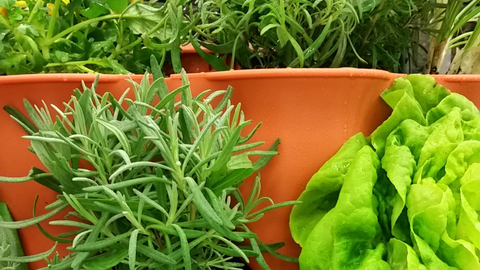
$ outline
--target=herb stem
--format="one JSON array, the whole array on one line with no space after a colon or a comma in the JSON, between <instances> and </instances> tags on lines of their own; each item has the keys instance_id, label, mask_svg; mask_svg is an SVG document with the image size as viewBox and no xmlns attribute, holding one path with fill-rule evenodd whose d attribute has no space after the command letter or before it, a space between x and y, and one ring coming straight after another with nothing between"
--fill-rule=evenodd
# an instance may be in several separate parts
<instances>
[{"instance_id":1,"label":"herb stem","mask_svg":"<svg viewBox=\"0 0 480 270\"><path fill-rule=\"evenodd\" d=\"M82 65L94 64L95 65L106 66L100 61L84 60L86 61L76 61L61 63L50 63L46 65L46 68L52 67L63 66Z\"/></svg>"},{"instance_id":2,"label":"herb stem","mask_svg":"<svg viewBox=\"0 0 480 270\"><path fill-rule=\"evenodd\" d=\"M142 37L149 36L153 34L155 32L160 29L165 22L168 17L169 16L164 16L166 17L163 17L155 27L149 30L146 34L142 35Z\"/></svg>"},{"instance_id":3,"label":"herb stem","mask_svg":"<svg viewBox=\"0 0 480 270\"><path fill-rule=\"evenodd\" d=\"M138 38L137 40L124 47L114 51L108 58L109 59L113 59L117 57L117 56L125 51L135 47L136 46L142 42L142 38Z\"/></svg>"},{"instance_id":4,"label":"herb stem","mask_svg":"<svg viewBox=\"0 0 480 270\"><path fill-rule=\"evenodd\" d=\"M13 30L12 26L9 23L4 16L0 15L0 24L2 24L9 28L11 30Z\"/></svg>"},{"instance_id":5,"label":"herb stem","mask_svg":"<svg viewBox=\"0 0 480 270\"><path fill-rule=\"evenodd\" d=\"M49 40L53 35L53 34L55 27L56 20L58 16L58 13L61 2L61 0L55 0L54 5L49 23L49 24L47 32L47 40Z\"/></svg>"},{"instance_id":6,"label":"herb stem","mask_svg":"<svg viewBox=\"0 0 480 270\"><path fill-rule=\"evenodd\" d=\"M82 65L81 65L77 67L85 72L92 74L96 74L98 72L95 72L95 71L88 68Z\"/></svg>"},{"instance_id":7,"label":"herb stem","mask_svg":"<svg viewBox=\"0 0 480 270\"><path fill-rule=\"evenodd\" d=\"M114 51L109 57L109 59L113 59L125 51L130 49L136 46L142 42L143 38L147 37L154 33L156 31L164 24L167 17L164 17L155 27L151 29L140 38L139 38L132 43L124 47ZM129 15L123 15L122 13L123 17L127 16Z\"/></svg>"},{"instance_id":8,"label":"herb stem","mask_svg":"<svg viewBox=\"0 0 480 270\"><path fill-rule=\"evenodd\" d=\"M194 204L192 203L190 203L190 221L194 221L196 217L196 208Z\"/></svg>"},{"instance_id":9,"label":"herb stem","mask_svg":"<svg viewBox=\"0 0 480 270\"><path fill-rule=\"evenodd\" d=\"M29 22L30 24L33 19L40 6L42 5L43 1L41 0L37 0L37 1L29 16L27 20L28 24Z\"/></svg>"},{"instance_id":10,"label":"herb stem","mask_svg":"<svg viewBox=\"0 0 480 270\"><path fill-rule=\"evenodd\" d=\"M201 30L201 29L196 26L193 29L198 33L209 40L210 40L214 39L209 35L208 35Z\"/></svg>"},{"instance_id":11,"label":"herb stem","mask_svg":"<svg viewBox=\"0 0 480 270\"><path fill-rule=\"evenodd\" d=\"M127 6L120 15L118 22L119 24L119 34L118 41L117 45L115 49L116 50L120 48L121 48L122 44L124 41L124 28L123 21L122 19L127 10L129 10L133 5L134 4Z\"/></svg>"},{"instance_id":12,"label":"herb stem","mask_svg":"<svg viewBox=\"0 0 480 270\"><path fill-rule=\"evenodd\" d=\"M70 33L73 32L77 31L93 23L95 23L101 21L109 20L118 18L123 15L120 14L110 14L112 15L107 15L100 17L84 21L68 28L61 32L55 36L47 39L46 45L48 46L52 44L57 40ZM127 19L132 18L141 18L141 16L139 15L131 14L127 14L122 17Z\"/></svg>"}]
</instances>

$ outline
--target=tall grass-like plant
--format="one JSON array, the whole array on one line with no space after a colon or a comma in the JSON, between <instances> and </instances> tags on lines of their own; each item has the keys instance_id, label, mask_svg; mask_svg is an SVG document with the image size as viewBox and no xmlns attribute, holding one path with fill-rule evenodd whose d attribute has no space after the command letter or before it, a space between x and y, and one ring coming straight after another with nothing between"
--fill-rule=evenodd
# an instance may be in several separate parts
<instances>
[{"instance_id":1,"label":"tall grass-like plant","mask_svg":"<svg viewBox=\"0 0 480 270\"><path fill-rule=\"evenodd\" d=\"M412 49L413 44L418 46L418 28L411 27L412 18L422 1L402 0L376 0L368 1L346 0L316 1L292 0L269 1L253 0L240 1L198 0L198 13L192 14L189 19L200 18L192 30L192 42L198 49L200 44L221 56L228 53L232 55L232 62L222 66L223 58L205 58L222 69L232 68L234 60L243 68L288 67L338 67L345 66L379 68L397 72L406 72L407 61L417 57L416 50Z\"/></svg>"}]
</instances>

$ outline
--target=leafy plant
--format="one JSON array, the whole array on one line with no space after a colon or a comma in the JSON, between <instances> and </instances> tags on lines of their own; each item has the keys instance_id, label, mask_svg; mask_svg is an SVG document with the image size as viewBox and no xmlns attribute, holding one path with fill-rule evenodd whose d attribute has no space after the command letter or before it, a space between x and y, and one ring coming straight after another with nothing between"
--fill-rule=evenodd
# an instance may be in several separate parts
<instances>
[{"instance_id":1,"label":"leafy plant","mask_svg":"<svg viewBox=\"0 0 480 270\"><path fill-rule=\"evenodd\" d=\"M480 15L480 9L479 5L480 1L476 0L467 1L455 0L449 0L447 1L436 1L435 5L426 5L430 7L426 21L430 23L430 30L432 34L425 73L438 74L440 67L444 60L445 55L447 51L453 48L468 43L466 42L462 42L462 39L472 34L472 32L462 34L460 31L470 21L478 19Z\"/></svg>"},{"instance_id":2,"label":"leafy plant","mask_svg":"<svg viewBox=\"0 0 480 270\"><path fill-rule=\"evenodd\" d=\"M480 65L478 61L478 57L480 52L480 38L479 34L480 28L478 21L475 23L475 27L473 31L468 31L460 35L450 42L459 42L452 45L450 49L457 51L453 59L447 74L476 74L480 73Z\"/></svg>"},{"instance_id":3,"label":"leafy plant","mask_svg":"<svg viewBox=\"0 0 480 270\"><path fill-rule=\"evenodd\" d=\"M198 11L190 19L200 17L199 23L192 30L192 44L196 40L210 50L220 56L230 52L233 57L229 68L233 68L233 61L237 61L243 68L288 67L337 67L344 66L380 68L397 72L406 72L406 64L408 60L416 60L414 42L418 29L410 29L411 17L423 1L404 0L400 1L384 0L355 1L351 0L319 1L287 0L275 1L264 1L252 0L242 1L198 0ZM206 58L212 65L219 59Z\"/></svg>"},{"instance_id":4,"label":"leafy plant","mask_svg":"<svg viewBox=\"0 0 480 270\"><path fill-rule=\"evenodd\" d=\"M57 201L46 207L52 212L26 221L12 222L0 222L0 228L20 228L35 224L50 217L68 205L74 209L64 220L51 221L50 224L74 227L75 231L66 235L53 236L42 230L47 236L56 241L71 241L71 256L62 261L56 260L50 269L127 269L178 269L238 269L242 264L230 261L235 256L248 262L252 256L264 269L268 269L261 252L268 252L287 260L296 260L274 252L283 244L266 245L246 225L257 220L267 211L297 203L289 202L274 204L270 198L260 197L260 174L257 178L248 198L243 198L238 188L244 180L263 167L276 154L277 141L268 151L254 150L264 142L249 142L259 125L244 137L242 132L252 121L246 120L240 106L231 104L232 89L192 96L186 74L182 75L183 86L169 93L156 61L152 59L154 83L148 84L148 73L140 83L132 82L134 99L130 99L128 89L118 100L110 93L100 94L96 92L97 81L90 88L84 87L83 91L75 90L71 100L64 104L64 111L52 105L58 115L53 118L46 108L38 108L25 101L25 105L34 127L17 114L11 116L30 134L24 138L31 140L32 149L50 173L33 168L29 176L22 178L0 178L3 182L22 182L32 179L60 193ZM251 162L248 156L262 156L255 162ZM266 202L272 204L258 209L259 205ZM73 241L65 237L74 236ZM237 244L246 240L247 244Z\"/></svg>"},{"instance_id":5,"label":"leafy plant","mask_svg":"<svg viewBox=\"0 0 480 270\"><path fill-rule=\"evenodd\" d=\"M392 0L386 0L382 1L377 1L378 6L371 10L365 9L359 16L361 21L351 33L352 46L355 48L347 52L342 65L347 66L380 69L396 72L407 73L419 72L415 69L419 66L423 67L423 61L421 53L420 35L424 29L416 25L419 20L417 14L420 12L427 1L421 0L408 0L404 1Z\"/></svg>"},{"instance_id":6,"label":"leafy plant","mask_svg":"<svg viewBox=\"0 0 480 270\"><path fill-rule=\"evenodd\" d=\"M1 269L8 270L27 270L28 268L25 263L20 264L19 262L4 261L11 257L19 257L23 256L23 252L17 232L13 229L0 229L0 265ZM12 217L6 204L0 202L0 221L12 221Z\"/></svg>"},{"instance_id":7,"label":"leafy plant","mask_svg":"<svg viewBox=\"0 0 480 270\"><path fill-rule=\"evenodd\" d=\"M417 270L436 269L480 269L478 254L480 247L479 235L478 204L480 181L478 177L480 145L480 110L469 100L460 94L452 93L443 86L436 83L433 77L415 74L396 79L392 87L381 94L382 99L393 109L392 114L367 139L360 133L351 137L331 159L325 163L311 179L299 199L302 203L293 207L290 218L290 226L293 238L303 248L299 260L301 269L321 270L340 269L383 269L388 270L413 269Z\"/></svg>"},{"instance_id":8,"label":"leafy plant","mask_svg":"<svg viewBox=\"0 0 480 270\"><path fill-rule=\"evenodd\" d=\"M52 72L61 72L114 73L118 74L135 73L143 73L149 69L149 59L152 54L162 63L171 62L176 72L180 72L180 45L188 33L189 25L185 24L182 11L186 1L182 0L172 0L158 8L153 0L145 4L138 1L131 3L127 0L90 0L20 1L25 5L20 5L13 1L7 0L0 2L4 15L0 15L0 74L14 74Z\"/></svg>"}]
</instances>

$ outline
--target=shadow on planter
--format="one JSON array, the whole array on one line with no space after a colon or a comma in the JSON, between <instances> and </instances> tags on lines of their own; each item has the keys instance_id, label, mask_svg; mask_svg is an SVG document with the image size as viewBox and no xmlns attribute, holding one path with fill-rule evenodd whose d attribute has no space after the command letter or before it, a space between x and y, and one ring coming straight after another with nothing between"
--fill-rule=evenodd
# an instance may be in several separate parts
<instances>
[{"instance_id":1,"label":"shadow on planter","mask_svg":"<svg viewBox=\"0 0 480 270\"><path fill-rule=\"evenodd\" d=\"M279 137L283 140L278 150L280 155L273 158L269 165L262 169L262 196L269 196L276 202L295 200L303 190L307 182L323 163L333 155L348 138L358 132L368 135L389 116L391 111L379 96L382 91L389 87L394 79L401 75L380 71L344 68L346 69L293 69L247 70L189 74L193 95L207 89L217 90L224 89L229 85L234 87L232 102L241 103L247 119L253 119L252 128L260 121L264 123L255 136L255 140L265 141L264 150ZM42 101L62 107L62 102L68 101L74 88L81 88L81 81L85 81L87 86L93 82L95 75L73 74L49 74L45 75L25 75L0 77L0 107L10 105L25 113L22 100L26 98L33 104L41 105ZM25 132L2 110L0 118L3 127L0 131L0 175L14 177L27 175L32 166L42 167L36 156L28 151L29 142L21 138ZM15 220L31 219L34 198L39 195L37 215L45 213L44 206L53 201L57 194L33 182L19 184L0 184L0 199L8 204ZM290 207L268 212L259 222L251 224L250 228L266 243L286 242L286 246L278 251L283 254L298 257L300 249L291 238L288 225ZM436 76L437 81L453 91L464 95L480 106L480 76ZM46 238L33 226L19 231L26 255L45 251L54 244ZM126 80L129 76L101 75L98 89L100 93L109 91L118 96L130 85ZM299 265L286 263L266 254L267 262L273 270L288 269L297 270ZM180 75L173 75L166 80L170 90L181 85ZM42 226L54 235L65 232L65 228L51 226L43 221ZM253 181L247 180L242 187L245 195L250 189ZM66 255L66 244L60 244L58 249L61 255ZM46 266L44 262L29 264L32 269ZM256 270L261 268L253 262L250 266ZM131 79L140 80L141 76L134 75ZM65 215L65 210L58 217Z\"/></svg>"}]
</instances>

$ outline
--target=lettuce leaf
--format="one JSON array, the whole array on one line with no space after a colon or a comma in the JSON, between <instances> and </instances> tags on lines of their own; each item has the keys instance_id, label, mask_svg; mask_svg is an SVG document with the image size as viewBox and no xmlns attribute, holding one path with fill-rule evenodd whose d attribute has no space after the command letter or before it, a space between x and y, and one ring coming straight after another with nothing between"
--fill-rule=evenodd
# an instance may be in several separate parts
<instances>
[{"instance_id":1,"label":"lettuce leaf","mask_svg":"<svg viewBox=\"0 0 480 270\"><path fill-rule=\"evenodd\" d=\"M389 134L402 122L407 119L411 119L421 124L425 124L425 119L420 106L416 100L407 93L404 93L403 97L400 99L393 110L392 115L373 132L370 137L372 145L377 152L379 156L383 156L386 140Z\"/></svg>"},{"instance_id":2,"label":"lettuce leaf","mask_svg":"<svg viewBox=\"0 0 480 270\"><path fill-rule=\"evenodd\" d=\"M339 196L337 205L320 220L310 234L304 245L299 259L301 269L365 269L369 265L375 265L373 269L390 269L388 262L381 260L387 249L377 240L381 232L378 222L375 199L372 192L377 179L377 173L380 163L376 154L369 146L364 146L356 155L346 174Z\"/></svg>"},{"instance_id":3,"label":"lettuce leaf","mask_svg":"<svg viewBox=\"0 0 480 270\"><path fill-rule=\"evenodd\" d=\"M290 229L294 240L302 246L310 233L316 225L325 215L329 211L334 207L338 199L339 191L343 184L346 173L357 152L364 146L368 144L363 134L359 133L350 138L340 149L335 155L320 168L318 172L313 175L305 189L298 199L302 203L294 206L291 213L290 220Z\"/></svg>"},{"instance_id":4,"label":"lettuce leaf","mask_svg":"<svg viewBox=\"0 0 480 270\"><path fill-rule=\"evenodd\" d=\"M421 263L417 254L413 248L409 245L395 238L391 238L388 244L388 262L393 270L427 270L427 268Z\"/></svg>"}]
</instances>

